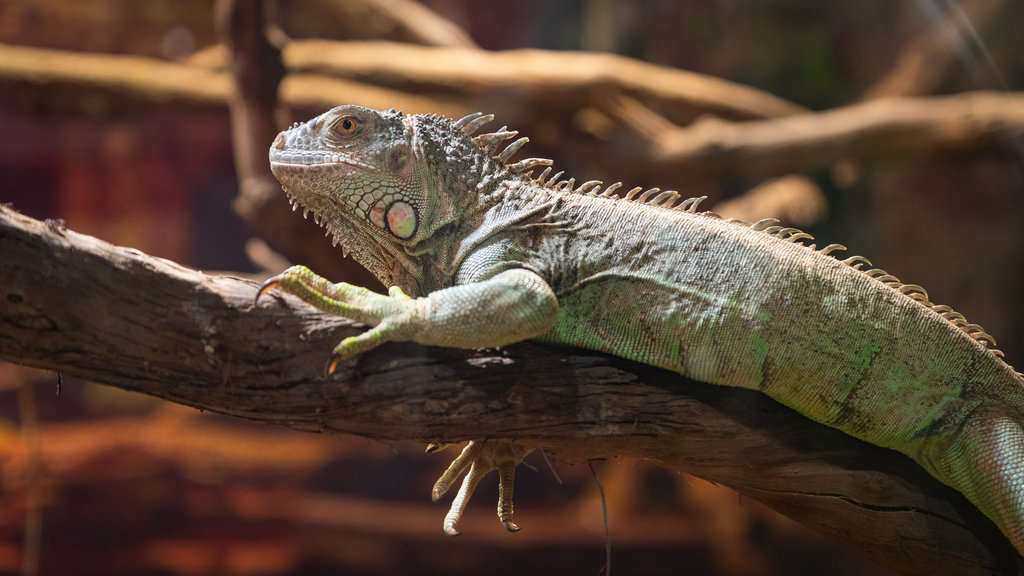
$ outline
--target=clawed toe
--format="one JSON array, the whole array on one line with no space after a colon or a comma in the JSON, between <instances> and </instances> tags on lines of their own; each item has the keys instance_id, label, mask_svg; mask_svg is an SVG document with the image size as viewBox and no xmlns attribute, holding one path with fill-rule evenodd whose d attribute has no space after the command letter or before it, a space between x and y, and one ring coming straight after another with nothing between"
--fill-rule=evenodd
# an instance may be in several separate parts
<instances>
[{"instance_id":1,"label":"clawed toe","mask_svg":"<svg viewBox=\"0 0 1024 576\"><path fill-rule=\"evenodd\" d=\"M462 515L468 502L480 480L496 468L499 473L499 489L497 509L499 520L505 528L511 532L516 532L521 528L512 521L515 468L532 449L507 440L471 441L437 481L432 489L432 500L436 502L448 491L453 481L466 471L466 475L444 521L443 528L446 535L453 536L460 534L455 527Z\"/></svg>"}]
</instances>

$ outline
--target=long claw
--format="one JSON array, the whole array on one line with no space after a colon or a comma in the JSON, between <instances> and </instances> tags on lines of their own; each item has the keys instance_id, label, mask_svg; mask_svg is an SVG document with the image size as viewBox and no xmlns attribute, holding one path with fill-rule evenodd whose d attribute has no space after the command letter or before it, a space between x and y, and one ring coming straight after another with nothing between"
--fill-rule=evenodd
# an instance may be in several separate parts
<instances>
[{"instance_id":1,"label":"long claw","mask_svg":"<svg viewBox=\"0 0 1024 576\"><path fill-rule=\"evenodd\" d=\"M332 352L332 355L327 365L326 370L326 374L331 377L335 372L339 364L343 359L342 357Z\"/></svg>"},{"instance_id":2,"label":"long claw","mask_svg":"<svg viewBox=\"0 0 1024 576\"><path fill-rule=\"evenodd\" d=\"M265 293L274 288L278 286L279 282L278 277L273 277L269 279L262 283L255 296L253 302L254 305L256 305L260 297Z\"/></svg>"}]
</instances>

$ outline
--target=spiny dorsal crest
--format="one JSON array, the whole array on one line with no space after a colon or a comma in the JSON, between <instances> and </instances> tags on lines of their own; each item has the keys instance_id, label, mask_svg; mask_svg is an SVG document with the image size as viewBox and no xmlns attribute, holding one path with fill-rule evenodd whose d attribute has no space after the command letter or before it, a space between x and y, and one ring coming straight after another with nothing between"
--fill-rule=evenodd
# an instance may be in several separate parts
<instances>
[{"instance_id":1,"label":"spiny dorsal crest","mask_svg":"<svg viewBox=\"0 0 1024 576\"><path fill-rule=\"evenodd\" d=\"M522 136L497 153L501 144L517 136L519 132L507 130L507 125L495 132L478 135L472 138L486 153L501 161L510 171L527 176L536 184L559 191L647 204L696 214L697 207L707 196L679 200L682 196L674 190L663 191L659 188L644 189L640 187L633 188L623 194L619 192L621 181L603 187L603 181L591 180L576 186L574 178L562 179L562 170L552 175L551 159L530 158L511 164L508 160L530 140ZM996 348L996 340L980 326L969 322L963 315L946 306L931 302L925 289L918 285L905 283L882 269L872 268L869 259L856 255L840 261L936 312L943 318L986 347L1000 359L1005 355ZM731 223L749 228L788 242L800 244L811 250L827 255L837 251L845 251L846 247L840 244L831 244L819 250L812 244L805 244L803 240L814 240L811 235L796 228L781 226L779 219L767 218L752 223L736 219L726 220ZM494 115L478 112L467 115L454 123L455 127L471 137L484 125L494 120ZM538 165L546 167L536 179L529 172ZM708 211L699 213L706 217L720 218L717 214Z\"/></svg>"},{"instance_id":2,"label":"spiny dorsal crest","mask_svg":"<svg viewBox=\"0 0 1024 576\"><path fill-rule=\"evenodd\" d=\"M503 126L495 132L474 135L484 125L494 120L494 115L474 112L454 122L454 127L472 138L482 151L503 163L511 172L527 176L537 185L566 192L609 198L615 198L696 213L696 208L705 197L685 199L680 202L681 196L678 192L670 190L664 191L658 188L647 189L635 188L620 196L618 191L622 184L618 182L603 187L603 181L593 180L585 182L577 187L574 178L561 180L562 171L551 176L553 160L542 158L529 158L513 163L509 159L530 140L525 136L513 141L498 152L501 145L517 136L519 132L507 130L507 126ZM539 177L533 177L530 171L539 166L546 166ZM707 211L707 215L716 216Z\"/></svg>"},{"instance_id":3,"label":"spiny dorsal crest","mask_svg":"<svg viewBox=\"0 0 1024 576\"><path fill-rule=\"evenodd\" d=\"M1003 352L997 349L995 339L980 326L976 324L969 323L963 315L952 310L949 306L936 304L930 301L929 296L924 288L915 284L904 283L898 278L879 268L871 268L871 262L863 256L855 255L839 261L884 284L888 287L929 308L990 350L997 357L1004 358ZM753 223L730 218L728 222L747 227L789 242L799 243L824 255L829 255L834 252L848 249L840 244L830 244L819 250L812 244L803 244L802 240L813 240L812 236L796 228L780 226L778 218L766 218Z\"/></svg>"}]
</instances>

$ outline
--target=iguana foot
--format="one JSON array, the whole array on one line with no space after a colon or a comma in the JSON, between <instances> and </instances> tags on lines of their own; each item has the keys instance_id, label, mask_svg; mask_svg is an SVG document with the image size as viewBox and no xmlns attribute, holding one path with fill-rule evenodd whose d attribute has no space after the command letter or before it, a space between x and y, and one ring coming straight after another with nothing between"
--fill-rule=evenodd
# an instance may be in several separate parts
<instances>
[{"instance_id":1,"label":"iguana foot","mask_svg":"<svg viewBox=\"0 0 1024 576\"><path fill-rule=\"evenodd\" d=\"M405 294L397 287L392 287L387 296L376 293L367 289L342 282L334 284L303 266L293 266L280 274L269 279L262 284L255 297L254 303L266 292L275 288L294 295L321 310L373 326L373 328L357 336L345 338L334 348L327 370L327 374L333 374L339 362L389 341L410 339L418 311L413 299Z\"/></svg>"},{"instance_id":2,"label":"iguana foot","mask_svg":"<svg viewBox=\"0 0 1024 576\"><path fill-rule=\"evenodd\" d=\"M532 449L507 440L486 440L470 442L436 482L432 491L432 499L435 503L446 493L456 479L464 472L468 471L444 521L443 530L448 536L455 536L460 533L455 528L472 494L480 480L493 470L497 469L499 474L499 483L497 513L500 521L505 528L511 532L516 532L521 528L512 522L514 481L515 468ZM438 451L447 446L431 445L427 447L428 452Z\"/></svg>"}]
</instances>

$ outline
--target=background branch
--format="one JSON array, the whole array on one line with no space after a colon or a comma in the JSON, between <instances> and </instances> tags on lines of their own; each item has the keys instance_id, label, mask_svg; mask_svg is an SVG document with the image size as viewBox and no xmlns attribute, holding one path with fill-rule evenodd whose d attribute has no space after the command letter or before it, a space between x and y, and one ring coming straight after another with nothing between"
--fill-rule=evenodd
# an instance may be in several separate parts
<instances>
[{"instance_id":1,"label":"background branch","mask_svg":"<svg viewBox=\"0 0 1024 576\"><path fill-rule=\"evenodd\" d=\"M50 369L204 409L302 430L333 430L382 440L457 441L488 436L532 441L553 456L574 460L626 455L642 457L725 484L841 541L867 556L908 573L925 574L940 570L963 574L1016 573L1022 561L995 528L957 493L937 483L908 459L815 424L753 392L707 386L667 372L602 355L522 343L500 351L461 351L392 343L344 363L335 379L325 379L323 368L328 351L337 340L361 329L346 321L321 314L292 298L273 294L254 308L255 283L237 278L209 275L67 230L55 222L42 223L0 208L0 354L12 362Z\"/></svg>"},{"instance_id":2,"label":"background branch","mask_svg":"<svg viewBox=\"0 0 1024 576\"><path fill-rule=\"evenodd\" d=\"M640 154L642 163L653 157L656 164L671 166L677 179L698 181L721 178L728 172L759 178L813 170L847 158L890 161L952 151L996 151L1010 157L1017 156L1024 136L1024 94L976 92L940 97L875 100L817 113L741 123L709 118L685 127L663 132Z\"/></svg>"},{"instance_id":3,"label":"background branch","mask_svg":"<svg viewBox=\"0 0 1024 576\"><path fill-rule=\"evenodd\" d=\"M616 178L638 178L676 186L743 179L754 181L796 172L805 173L846 158L891 161L951 150L999 151L1017 155L1024 132L1024 96L1018 93L969 93L952 96L874 100L814 114L758 90L719 79L609 55L523 50L492 53L477 50L400 45L383 42L345 42L306 41L289 43L282 54L288 73L281 83L281 101L303 119L343 102L415 112L434 112L456 117L477 110L494 111L500 120L531 136L536 144L534 155L558 151L559 164L616 165ZM231 80L219 56L204 65L190 65L129 56L87 54L0 45L0 83L28 84L36 89L74 89L105 93L110 106L129 109L144 102L174 101L221 107L230 100ZM625 95L636 99L678 125L708 112L717 114L655 136L609 123L596 143L592 134L564 134L565 127L584 122L613 97ZM69 100L95 103L96 98L76 97ZM552 110L550 102L560 102L561 109Z\"/></svg>"}]
</instances>

